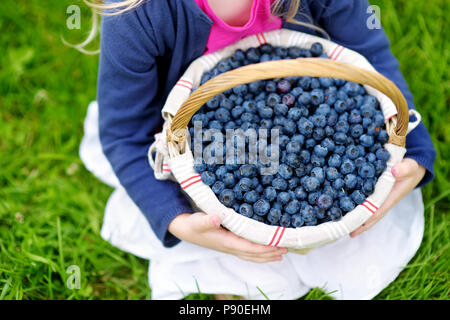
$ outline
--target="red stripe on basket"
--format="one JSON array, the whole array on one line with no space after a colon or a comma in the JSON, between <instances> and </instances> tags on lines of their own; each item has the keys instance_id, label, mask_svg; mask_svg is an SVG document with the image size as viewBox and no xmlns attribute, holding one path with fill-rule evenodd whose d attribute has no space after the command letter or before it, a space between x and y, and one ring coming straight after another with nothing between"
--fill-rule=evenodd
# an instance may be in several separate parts
<instances>
[{"instance_id":1,"label":"red stripe on basket","mask_svg":"<svg viewBox=\"0 0 450 320\"><path fill-rule=\"evenodd\" d=\"M283 227L277 242L276 242L274 246L277 246L279 244L282 237L284 233L285 229L284 227Z\"/></svg>"},{"instance_id":2,"label":"red stripe on basket","mask_svg":"<svg viewBox=\"0 0 450 320\"><path fill-rule=\"evenodd\" d=\"M164 169L161 171L167 172L171 172L171 170L169 169Z\"/></svg>"},{"instance_id":3,"label":"red stripe on basket","mask_svg":"<svg viewBox=\"0 0 450 320\"><path fill-rule=\"evenodd\" d=\"M185 183L195 178L198 178L202 175L198 174L200 175L196 175L189 178L181 182L180 181L180 185Z\"/></svg>"},{"instance_id":4,"label":"red stripe on basket","mask_svg":"<svg viewBox=\"0 0 450 320\"><path fill-rule=\"evenodd\" d=\"M343 47L340 48L340 49L336 54L334 58L331 59L336 60L338 59L338 58L345 48Z\"/></svg>"},{"instance_id":5,"label":"red stripe on basket","mask_svg":"<svg viewBox=\"0 0 450 320\"><path fill-rule=\"evenodd\" d=\"M259 34L256 34L257 42L258 40L259 45L263 44L262 43L259 37Z\"/></svg>"},{"instance_id":6,"label":"red stripe on basket","mask_svg":"<svg viewBox=\"0 0 450 320\"><path fill-rule=\"evenodd\" d=\"M199 183L197 182L201 182L201 179L194 181L187 185L182 187L183 190L193 185L194 184Z\"/></svg>"},{"instance_id":7,"label":"red stripe on basket","mask_svg":"<svg viewBox=\"0 0 450 320\"><path fill-rule=\"evenodd\" d=\"M387 120L385 121L388 121L396 115L397 114L394 114L389 117L385 119Z\"/></svg>"},{"instance_id":8,"label":"red stripe on basket","mask_svg":"<svg viewBox=\"0 0 450 320\"><path fill-rule=\"evenodd\" d=\"M183 82L188 85L192 86L192 82L191 82L187 80L181 79L177 82Z\"/></svg>"},{"instance_id":9,"label":"red stripe on basket","mask_svg":"<svg viewBox=\"0 0 450 320\"><path fill-rule=\"evenodd\" d=\"M367 209L373 214L376 212L370 208L369 207L365 205L365 203L360 204L365 207Z\"/></svg>"},{"instance_id":10,"label":"red stripe on basket","mask_svg":"<svg viewBox=\"0 0 450 320\"><path fill-rule=\"evenodd\" d=\"M272 239L268 245L269 246L271 246L275 239L278 232L280 228L280 226L278 226L274 234Z\"/></svg>"},{"instance_id":11,"label":"red stripe on basket","mask_svg":"<svg viewBox=\"0 0 450 320\"><path fill-rule=\"evenodd\" d=\"M190 90L192 90L192 87L190 87L186 85L178 83L175 85L179 86L184 87Z\"/></svg>"},{"instance_id":12,"label":"red stripe on basket","mask_svg":"<svg viewBox=\"0 0 450 320\"><path fill-rule=\"evenodd\" d=\"M260 35L263 40L263 42L264 44L268 42L267 41L264 34L262 32Z\"/></svg>"},{"instance_id":13,"label":"red stripe on basket","mask_svg":"<svg viewBox=\"0 0 450 320\"><path fill-rule=\"evenodd\" d=\"M331 60L336 51L340 46L341 45L337 45L334 49L330 55L330 58Z\"/></svg>"},{"instance_id":14,"label":"red stripe on basket","mask_svg":"<svg viewBox=\"0 0 450 320\"><path fill-rule=\"evenodd\" d=\"M380 209L371 202L366 199L365 202L367 203L374 208L376 209L374 210L376 210Z\"/></svg>"}]
</instances>

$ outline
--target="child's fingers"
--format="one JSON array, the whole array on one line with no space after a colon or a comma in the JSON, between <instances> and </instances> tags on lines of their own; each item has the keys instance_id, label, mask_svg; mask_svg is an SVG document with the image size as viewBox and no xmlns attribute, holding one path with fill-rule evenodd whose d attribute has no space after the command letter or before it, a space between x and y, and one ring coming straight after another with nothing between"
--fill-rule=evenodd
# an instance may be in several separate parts
<instances>
[{"instance_id":1,"label":"child's fingers","mask_svg":"<svg viewBox=\"0 0 450 320\"><path fill-rule=\"evenodd\" d=\"M265 245L257 244L248 240L244 239L233 234L227 244L228 248L232 250L237 254L241 254L249 256L258 257L267 257L278 256L287 253L287 249L285 248L274 247Z\"/></svg>"},{"instance_id":2,"label":"child's fingers","mask_svg":"<svg viewBox=\"0 0 450 320\"><path fill-rule=\"evenodd\" d=\"M205 232L211 230L216 229L220 227L221 223L220 217L215 215L209 215L202 213L194 213L190 219L190 223L191 227L194 232L200 232L198 233Z\"/></svg>"},{"instance_id":3,"label":"child's fingers","mask_svg":"<svg viewBox=\"0 0 450 320\"><path fill-rule=\"evenodd\" d=\"M415 175L417 171L419 168L419 166L417 162L411 159L407 158L404 158L400 163L396 164L393 166L391 171L393 175L396 179L401 179L409 177Z\"/></svg>"}]
</instances>

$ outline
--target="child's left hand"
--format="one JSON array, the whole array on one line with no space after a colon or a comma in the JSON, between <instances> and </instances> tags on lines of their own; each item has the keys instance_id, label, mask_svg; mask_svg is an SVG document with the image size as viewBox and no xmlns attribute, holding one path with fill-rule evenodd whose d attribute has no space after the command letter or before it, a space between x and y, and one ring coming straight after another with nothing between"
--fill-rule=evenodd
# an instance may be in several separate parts
<instances>
[{"instance_id":1,"label":"child's left hand","mask_svg":"<svg viewBox=\"0 0 450 320\"><path fill-rule=\"evenodd\" d=\"M391 192L381 207L360 227L349 234L352 238L357 236L369 229L381 219L405 196L412 190L413 190L422 179L424 177L426 170L423 166L419 165L415 160L406 157L403 161L397 164L392 167L392 174L397 180Z\"/></svg>"}]
</instances>

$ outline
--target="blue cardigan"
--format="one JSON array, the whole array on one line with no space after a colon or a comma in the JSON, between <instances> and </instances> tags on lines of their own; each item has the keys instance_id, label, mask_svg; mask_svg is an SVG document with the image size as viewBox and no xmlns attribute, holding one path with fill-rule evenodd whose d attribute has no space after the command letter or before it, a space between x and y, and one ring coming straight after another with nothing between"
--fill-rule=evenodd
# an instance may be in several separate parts
<instances>
[{"instance_id":1,"label":"blue cardigan","mask_svg":"<svg viewBox=\"0 0 450 320\"><path fill-rule=\"evenodd\" d=\"M147 160L147 151L153 140L153 135L161 130L162 124L161 110L169 92L191 62L204 52L212 22L193 0L148 0L136 9L117 16L106 16L102 17L101 40L101 49L98 74L99 132L103 150L124 188L146 217L154 232L166 247L171 247L180 241L167 230L169 224L178 214L192 211L188 201L181 192L179 186L171 181L160 181L155 179ZM403 93L410 108L414 108L413 97L400 71L397 60L391 53L388 39L382 29L369 29L365 24L370 15L366 13L369 3L365 0L304 0L296 17L300 21L311 22L325 29L333 41L364 55L377 70L395 83ZM433 177L433 165L436 153L425 125L421 124L407 136L407 157L413 158L428 170L420 186L428 183ZM301 26L285 23L282 27L314 34L314 30Z\"/></svg>"}]
</instances>

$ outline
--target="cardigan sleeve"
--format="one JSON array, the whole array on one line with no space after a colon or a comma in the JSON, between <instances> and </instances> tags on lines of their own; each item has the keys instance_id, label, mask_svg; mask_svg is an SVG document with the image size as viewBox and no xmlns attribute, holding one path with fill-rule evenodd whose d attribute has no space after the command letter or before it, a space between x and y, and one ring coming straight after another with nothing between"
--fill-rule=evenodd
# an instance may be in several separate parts
<instances>
[{"instance_id":1,"label":"cardigan sleeve","mask_svg":"<svg viewBox=\"0 0 450 320\"><path fill-rule=\"evenodd\" d=\"M398 61L391 52L389 40L382 28L369 28L368 23L371 12L368 8L370 5L367 0L314 0L310 1L310 7L313 18L318 25L324 28L329 35L331 40L357 52L365 56L374 67L379 72L395 83L404 95L410 109L415 109L413 97L403 76L400 70ZM426 174L418 186L421 187L431 181L434 176L434 171L433 167L436 155L431 138L422 121L419 126L408 134L406 140L406 147L407 151L405 156L413 159L426 168Z\"/></svg>"},{"instance_id":2,"label":"cardigan sleeve","mask_svg":"<svg viewBox=\"0 0 450 320\"><path fill-rule=\"evenodd\" d=\"M168 232L168 225L179 213L192 212L191 206L177 184L170 181L156 180L147 159L147 151L153 140L153 135L161 129L162 123L161 111L165 98L161 96L159 80L158 58L160 54L150 20L143 9L139 9L115 16L102 16L100 54L97 97L99 106L99 131L102 148L121 184L145 216L156 235L167 248L179 243L178 239Z\"/></svg>"}]
</instances>

